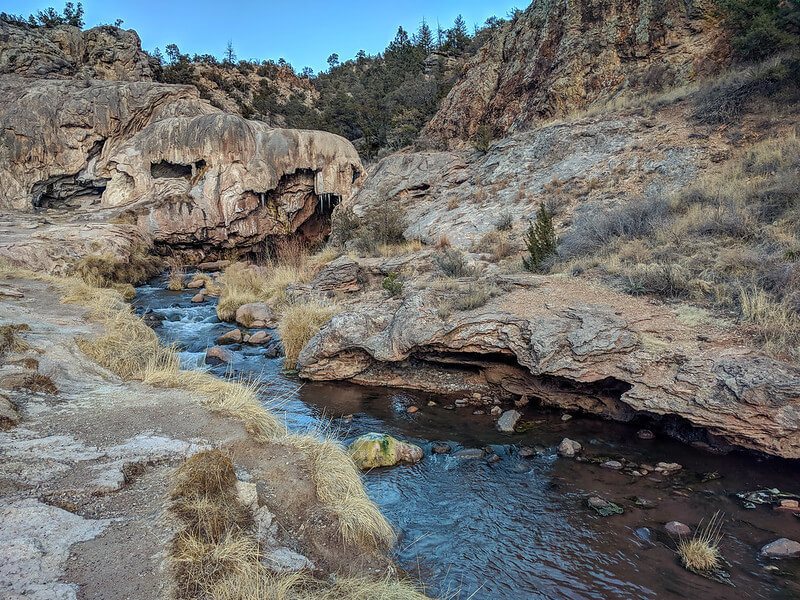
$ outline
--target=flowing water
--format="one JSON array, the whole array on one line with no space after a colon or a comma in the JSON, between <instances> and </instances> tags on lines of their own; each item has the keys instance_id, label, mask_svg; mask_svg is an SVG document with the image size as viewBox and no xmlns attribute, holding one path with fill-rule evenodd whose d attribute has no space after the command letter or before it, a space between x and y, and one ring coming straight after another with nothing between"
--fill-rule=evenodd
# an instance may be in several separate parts
<instances>
[{"instance_id":1,"label":"flowing water","mask_svg":"<svg viewBox=\"0 0 800 600\"><path fill-rule=\"evenodd\" d=\"M653 440L639 440L637 427L578 417L562 422L561 415L530 407L522 417L535 423L529 432L510 436L496 432L492 417L472 414L472 408L449 410L427 406L428 400L440 400L428 394L337 384L304 383L281 374L282 359L265 359L262 348L230 346L234 361L216 372L266 380L265 402L271 405L277 400L290 428L303 429L328 424L344 442L368 431L386 432L424 447L425 459L417 465L372 471L364 479L369 493L400 533L396 560L410 574L423 581L429 594L461 599L513 600L547 598L627 598L779 599L800 598L800 560L768 561L758 558L760 546L782 536L800 540L800 518L762 505L747 511L733 493L767 487L800 494L800 466L794 463L739 453L721 457L658 436ZM136 305L141 312L151 310L165 319L156 330L164 342L178 344L186 367L201 367L207 347L232 325L218 322L213 302L191 304L191 293L166 291L162 280L139 288ZM725 513L724 537L721 546L735 588L686 572L676 560L673 540L663 532L663 524L674 519L694 526L717 511ZM677 462L685 466L677 475L636 478L589 463L559 458L554 448L564 436L583 442L585 455L619 457L639 462ZM585 504L595 494L625 507L623 515L601 518ZM433 444L445 442L454 449L488 449L485 457L470 459L432 452ZM521 458L520 446L541 446L534 458ZM405 409L412 403L421 409L411 416Z\"/></svg>"}]
</instances>

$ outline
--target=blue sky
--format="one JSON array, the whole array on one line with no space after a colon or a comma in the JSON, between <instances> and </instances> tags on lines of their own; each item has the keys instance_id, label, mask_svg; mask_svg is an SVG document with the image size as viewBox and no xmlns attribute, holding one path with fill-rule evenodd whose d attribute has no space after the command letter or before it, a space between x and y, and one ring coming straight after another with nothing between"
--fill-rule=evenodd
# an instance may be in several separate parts
<instances>
[{"instance_id":1,"label":"blue sky","mask_svg":"<svg viewBox=\"0 0 800 600\"><path fill-rule=\"evenodd\" d=\"M308 65L316 71L327 68L326 59L332 53L338 53L342 60L353 57L360 48L372 54L383 49L394 36L399 24L413 32L424 17L435 31L437 21L445 28L450 26L458 13L462 14L470 28L492 15L505 16L514 6L525 8L526 0L405 0L401 2L316 0L227 1L215 0L146 0L123 2L83 0L87 26L124 19L123 27L137 30L147 51L175 42L184 53L209 53L221 57L228 41L232 41L239 59L285 58L298 69ZM63 0L39 1L3 0L2 11L26 15L48 6L63 8Z\"/></svg>"}]
</instances>

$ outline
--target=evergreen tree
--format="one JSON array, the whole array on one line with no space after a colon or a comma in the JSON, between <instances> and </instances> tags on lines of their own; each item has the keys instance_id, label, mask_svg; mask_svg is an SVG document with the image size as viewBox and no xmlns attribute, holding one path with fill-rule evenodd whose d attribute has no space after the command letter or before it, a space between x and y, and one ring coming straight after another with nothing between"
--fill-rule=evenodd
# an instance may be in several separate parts
<instances>
[{"instance_id":1,"label":"evergreen tree","mask_svg":"<svg viewBox=\"0 0 800 600\"><path fill-rule=\"evenodd\" d=\"M534 272L541 271L544 261L556 252L557 241L551 215L549 211L545 208L544 204L540 204L535 223L531 222L527 230L525 238L525 245L528 252L528 257L523 258L523 264L526 269Z\"/></svg>"},{"instance_id":2,"label":"evergreen tree","mask_svg":"<svg viewBox=\"0 0 800 600\"><path fill-rule=\"evenodd\" d=\"M224 62L229 65L233 64L236 60L236 56L233 45L230 39L227 44L224 56Z\"/></svg>"},{"instance_id":3,"label":"evergreen tree","mask_svg":"<svg viewBox=\"0 0 800 600\"><path fill-rule=\"evenodd\" d=\"M413 39L414 45L424 52L427 56L433 48L434 44L432 31L424 19L423 19L418 30Z\"/></svg>"},{"instance_id":4,"label":"evergreen tree","mask_svg":"<svg viewBox=\"0 0 800 600\"><path fill-rule=\"evenodd\" d=\"M339 55L336 53L332 53L327 59L327 64L332 71L335 67L339 65Z\"/></svg>"}]
</instances>

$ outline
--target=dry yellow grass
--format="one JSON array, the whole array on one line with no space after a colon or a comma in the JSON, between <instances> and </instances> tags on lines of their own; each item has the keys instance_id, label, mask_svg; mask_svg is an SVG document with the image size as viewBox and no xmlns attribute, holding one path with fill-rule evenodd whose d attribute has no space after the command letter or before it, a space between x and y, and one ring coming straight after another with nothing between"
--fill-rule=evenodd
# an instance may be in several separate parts
<instances>
[{"instance_id":1,"label":"dry yellow grass","mask_svg":"<svg viewBox=\"0 0 800 600\"><path fill-rule=\"evenodd\" d=\"M722 558L719 547L722 538L721 529L723 524L721 514L717 511L704 527L699 528L693 537L680 540L678 544L677 553L684 567L691 571L702 574L711 572L721 567L722 563Z\"/></svg>"},{"instance_id":2,"label":"dry yellow grass","mask_svg":"<svg viewBox=\"0 0 800 600\"><path fill-rule=\"evenodd\" d=\"M116 283L125 283L134 284L141 283L159 273L163 267L163 259L150 253L146 248L137 246L131 249L128 259L120 259L108 253L87 255L80 260L74 267L74 273L88 283L97 287L108 287Z\"/></svg>"},{"instance_id":3,"label":"dry yellow grass","mask_svg":"<svg viewBox=\"0 0 800 600\"><path fill-rule=\"evenodd\" d=\"M289 285L300 283L306 283L311 280L316 271L310 262L304 261L301 265L285 264L268 265L258 270L242 263L235 263L226 268L219 281L222 289L217 309L218 318L229 321L234 319L236 311L241 305L257 302L267 302L277 311L288 302L286 291Z\"/></svg>"},{"instance_id":4,"label":"dry yellow grass","mask_svg":"<svg viewBox=\"0 0 800 600\"><path fill-rule=\"evenodd\" d=\"M313 464L313 475L318 499L327 506L338 517L340 534L345 542L381 548L390 547L396 540L395 532L373 501L369 499L363 486L360 472L342 445L330 439L318 438L312 435L293 435L285 437L286 443L305 452Z\"/></svg>"},{"instance_id":5,"label":"dry yellow grass","mask_svg":"<svg viewBox=\"0 0 800 600\"><path fill-rule=\"evenodd\" d=\"M284 310L280 318L278 329L285 352L284 366L288 369L295 368L298 356L304 347L321 328L337 311L336 307L315 302L292 304Z\"/></svg>"},{"instance_id":6,"label":"dry yellow grass","mask_svg":"<svg viewBox=\"0 0 800 600\"><path fill-rule=\"evenodd\" d=\"M174 291L180 291L184 289L185 270L181 267L177 265L173 265L170 270L169 276L167 284L167 289Z\"/></svg>"},{"instance_id":7,"label":"dry yellow grass","mask_svg":"<svg viewBox=\"0 0 800 600\"><path fill-rule=\"evenodd\" d=\"M424 248L424 244L418 239L413 239L399 243L387 244L382 244L377 247L377 254L383 257L388 257L399 256L420 251Z\"/></svg>"}]
</instances>

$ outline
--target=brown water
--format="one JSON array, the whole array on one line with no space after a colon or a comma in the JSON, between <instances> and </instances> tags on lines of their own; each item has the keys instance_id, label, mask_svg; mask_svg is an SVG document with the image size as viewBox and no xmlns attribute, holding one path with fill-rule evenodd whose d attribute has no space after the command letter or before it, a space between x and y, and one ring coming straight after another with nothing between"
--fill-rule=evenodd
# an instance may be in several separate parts
<instances>
[{"instance_id":1,"label":"brown water","mask_svg":"<svg viewBox=\"0 0 800 600\"><path fill-rule=\"evenodd\" d=\"M372 471L364 478L369 493L402 535L396 551L399 564L425 584L427 592L465 599L515 600L533 598L628 598L779 599L800 598L800 560L766 562L757 557L761 546L781 536L800 540L800 519L762 505L749 511L733 493L768 487L800 495L800 464L739 453L719 457L660 436L648 441L637 439L637 427L577 416L566 423L556 414L531 407L522 418L537 422L529 432L512 436L496 432L492 417L472 415L472 408L451 410L426 405L431 395L337 384L302 383L281 374L281 359L264 359L261 349L232 347L235 358L227 374L244 374L268 381L265 402L279 396L289 427L301 429L327 424L345 442L367 431L386 432L421 445L427 452L419 465ZM158 283L140 288L137 304L142 310L151 309L167 319L156 329L164 341L179 343L187 366L199 365L207 347L231 326L217 322L213 304L191 305L190 294L169 292ZM663 533L663 524L676 519L693 527L719 510L726 514L722 547L735 588L684 571L675 557L673 540ZM588 457L623 458L638 462L679 462L685 468L674 476L637 478L591 464L557 457L555 447L564 436L580 441ZM625 514L602 519L586 506L586 499L595 494L625 507ZM486 458L468 459L431 452L436 442L446 442L455 451L465 448L489 448ZM517 450L522 446L543 446L540 456L522 459ZM421 411L409 416L404 409L413 402ZM647 500L652 508L637 507L636 498ZM496 463L486 459L493 453L501 458ZM703 483L711 472L720 476Z\"/></svg>"}]
</instances>

